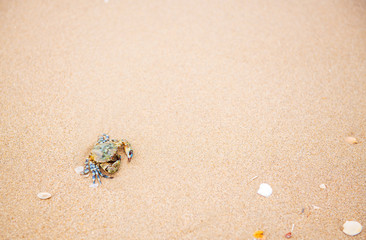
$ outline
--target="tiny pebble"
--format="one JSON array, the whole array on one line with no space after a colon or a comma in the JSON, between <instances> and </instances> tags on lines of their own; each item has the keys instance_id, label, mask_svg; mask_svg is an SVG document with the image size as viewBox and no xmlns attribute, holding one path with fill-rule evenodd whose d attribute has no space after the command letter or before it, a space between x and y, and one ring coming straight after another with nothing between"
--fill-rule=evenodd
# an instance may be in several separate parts
<instances>
[{"instance_id":1,"label":"tiny pebble","mask_svg":"<svg viewBox=\"0 0 366 240\"><path fill-rule=\"evenodd\" d=\"M98 187L98 183L94 183L96 184L90 184L89 187L92 188L97 188Z\"/></svg>"},{"instance_id":2,"label":"tiny pebble","mask_svg":"<svg viewBox=\"0 0 366 240\"><path fill-rule=\"evenodd\" d=\"M326 185L325 184L321 184L318 186L322 189L326 189Z\"/></svg>"},{"instance_id":3,"label":"tiny pebble","mask_svg":"<svg viewBox=\"0 0 366 240\"><path fill-rule=\"evenodd\" d=\"M270 185L266 183L262 183L261 185L260 183L260 186L257 192L259 194L265 197L269 197L272 193L272 189Z\"/></svg>"},{"instance_id":4,"label":"tiny pebble","mask_svg":"<svg viewBox=\"0 0 366 240\"><path fill-rule=\"evenodd\" d=\"M78 174L82 174L83 170L84 172L84 167L83 166L79 166L75 168L75 172Z\"/></svg>"},{"instance_id":5,"label":"tiny pebble","mask_svg":"<svg viewBox=\"0 0 366 240\"><path fill-rule=\"evenodd\" d=\"M359 223L355 221L346 221L343 226L344 229L343 230L344 233L351 236L354 236L358 234L362 231L362 225Z\"/></svg>"},{"instance_id":6,"label":"tiny pebble","mask_svg":"<svg viewBox=\"0 0 366 240\"><path fill-rule=\"evenodd\" d=\"M352 137L348 137L345 139L347 143L352 144L356 144L359 142L355 139L357 138Z\"/></svg>"},{"instance_id":7,"label":"tiny pebble","mask_svg":"<svg viewBox=\"0 0 366 240\"><path fill-rule=\"evenodd\" d=\"M49 199L51 196L51 194L47 192L41 192L37 194L38 198L39 198L43 200Z\"/></svg>"}]
</instances>

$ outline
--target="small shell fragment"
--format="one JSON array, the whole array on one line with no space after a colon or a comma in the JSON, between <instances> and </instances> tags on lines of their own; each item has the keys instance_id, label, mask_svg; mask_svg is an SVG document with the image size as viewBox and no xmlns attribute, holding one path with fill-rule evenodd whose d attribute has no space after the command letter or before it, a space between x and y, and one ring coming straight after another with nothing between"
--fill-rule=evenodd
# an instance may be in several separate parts
<instances>
[{"instance_id":1,"label":"small shell fragment","mask_svg":"<svg viewBox=\"0 0 366 240\"><path fill-rule=\"evenodd\" d=\"M91 188L97 188L98 187L98 183L93 184L93 183L88 186Z\"/></svg>"},{"instance_id":2,"label":"small shell fragment","mask_svg":"<svg viewBox=\"0 0 366 240\"><path fill-rule=\"evenodd\" d=\"M264 237L264 232L262 231L257 231L252 235L257 239L263 239Z\"/></svg>"},{"instance_id":3,"label":"small shell fragment","mask_svg":"<svg viewBox=\"0 0 366 240\"><path fill-rule=\"evenodd\" d=\"M352 137L348 136L350 137L346 137L346 139L345 139L347 143L352 144L357 144L358 142L356 138Z\"/></svg>"},{"instance_id":4,"label":"small shell fragment","mask_svg":"<svg viewBox=\"0 0 366 240\"><path fill-rule=\"evenodd\" d=\"M38 198L39 198L43 200L49 199L51 196L51 194L47 192L41 192L37 194Z\"/></svg>"},{"instance_id":5,"label":"small shell fragment","mask_svg":"<svg viewBox=\"0 0 366 240\"><path fill-rule=\"evenodd\" d=\"M258 178L258 176L255 176L249 180L252 181L257 178Z\"/></svg>"},{"instance_id":6,"label":"small shell fragment","mask_svg":"<svg viewBox=\"0 0 366 240\"><path fill-rule=\"evenodd\" d=\"M288 232L285 236L285 238L289 238L288 239L292 237L292 233L290 232Z\"/></svg>"},{"instance_id":7,"label":"small shell fragment","mask_svg":"<svg viewBox=\"0 0 366 240\"><path fill-rule=\"evenodd\" d=\"M326 185L325 184L321 184L318 186L322 189L326 189Z\"/></svg>"},{"instance_id":8,"label":"small shell fragment","mask_svg":"<svg viewBox=\"0 0 366 240\"><path fill-rule=\"evenodd\" d=\"M321 209L322 208L314 205L312 205L315 210Z\"/></svg>"},{"instance_id":9,"label":"small shell fragment","mask_svg":"<svg viewBox=\"0 0 366 240\"><path fill-rule=\"evenodd\" d=\"M80 166L79 166L75 168L75 172L78 174L82 174L83 170L84 172L84 167Z\"/></svg>"},{"instance_id":10,"label":"small shell fragment","mask_svg":"<svg viewBox=\"0 0 366 240\"><path fill-rule=\"evenodd\" d=\"M269 197L272 193L272 189L270 185L266 183L262 183L259 188L257 192L259 194L265 197Z\"/></svg>"},{"instance_id":11,"label":"small shell fragment","mask_svg":"<svg viewBox=\"0 0 366 240\"><path fill-rule=\"evenodd\" d=\"M359 223L355 221L346 221L343 226L344 229L343 230L344 233L351 236L354 236L358 234L362 231L362 225Z\"/></svg>"}]
</instances>

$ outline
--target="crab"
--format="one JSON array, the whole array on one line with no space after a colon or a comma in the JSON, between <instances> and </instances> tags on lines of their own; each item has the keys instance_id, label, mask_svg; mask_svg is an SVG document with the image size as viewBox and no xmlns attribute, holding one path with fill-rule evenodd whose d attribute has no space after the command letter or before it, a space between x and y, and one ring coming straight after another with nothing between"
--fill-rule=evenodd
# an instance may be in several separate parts
<instances>
[{"instance_id":1,"label":"crab","mask_svg":"<svg viewBox=\"0 0 366 240\"><path fill-rule=\"evenodd\" d=\"M121 140L110 139L108 135L104 134L98 138L98 140L91 151L88 158L86 158L84 170L81 174L85 175L91 172L93 181L93 186L95 186L96 176L100 184L102 184L100 177L108 178L112 179L113 177L105 174L103 172L109 174L114 174L119 170L121 162L121 157L118 153L118 149L122 148L127 156L129 163L131 160L133 155L133 151L129 142L123 139Z\"/></svg>"}]
</instances>

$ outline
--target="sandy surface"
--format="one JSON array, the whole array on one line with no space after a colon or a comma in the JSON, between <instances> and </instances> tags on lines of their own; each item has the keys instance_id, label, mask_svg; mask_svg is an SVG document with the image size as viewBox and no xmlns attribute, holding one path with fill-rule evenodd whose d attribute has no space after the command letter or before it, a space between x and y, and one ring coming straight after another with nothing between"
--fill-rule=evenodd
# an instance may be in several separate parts
<instances>
[{"instance_id":1,"label":"sandy surface","mask_svg":"<svg viewBox=\"0 0 366 240\"><path fill-rule=\"evenodd\" d=\"M365 239L366 230L356 237L348 237L340 230L345 220L356 220L366 227L366 146L366 1L114 1L4 1L0 2L1 155L0 160L0 239L251 239L255 230L263 230L268 239L282 239L295 223L294 239ZM130 165L124 160L121 169L112 180L104 179L102 187L90 189L91 178L79 177L74 171L75 167L82 165L97 137L104 131L114 138L127 138L134 147L135 155ZM266 199L255 193L262 182L269 183L273 189L273 195ZM41 190L52 193L52 199L41 201L36 196ZM352 146L343 140L348 136L355 136L360 143ZM323 182L327 189L318 188ZM314 211L312 205L322 208Z\"/></svg>"}]
</instances>

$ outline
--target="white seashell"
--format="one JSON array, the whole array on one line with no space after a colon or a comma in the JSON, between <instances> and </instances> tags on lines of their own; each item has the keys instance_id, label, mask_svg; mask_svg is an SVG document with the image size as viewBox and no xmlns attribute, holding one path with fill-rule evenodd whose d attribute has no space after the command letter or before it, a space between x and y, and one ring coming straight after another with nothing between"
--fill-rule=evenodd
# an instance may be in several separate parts
<instances>
[{"instance_id":1,"label":"white seashell","mask_svg":"<svg viewBox=\"0 0 366 240\"><path fill-rule=\"evenodd\" d=\"M92 188L97 188L98 187L98 183L94 183L96 184L90 184L89 187Z\"/></svg>"},{"instance_id":2,"label":"white seashell","mask_svg":"<svg viewBox=\"0 0 366 240\"><path fill-rule=\"evenodd\" d=\"M269 197L272 193L272 189L270 185L266 183L262 183L259 188L257 192L259 194L265 197Z\"/></svg>"},{"instance_id":3,"label":"white seashell","mask_svg":"<svg viewBox=\"0 0 366 240\"><path fill-rule=\"evenodd\" d=\"M321 184L318 186L322 189L326 189L326 185L325 184Z\"/></svg>"},{"instance_id":4,"label":"white seashell","mask_svg":"<svg viewBox=\"0 0 366 240\"><path fill-rule=\"evenodd\" d=\"M345 139L347 143L352 144L357 144L358 142L356 138L352 137L346 137L346 139Z\"/></svg>"},{"instance_id":5,"label":"white seashell","mask_svg":"<svg viewBox=\"0 0 366 240\"><path fill-rule=\"evenodd\" d=\"M83 166L79 166L75 168L75 172L78 174L82 174L83 170L84 172L84 167Z\"/></svg>"},{"instance_id":6,"label":"white seashell","mask_svg":"<svg viewBox=\"0 0 366 240\"><path fill-rule=\"evenodd\" d=\"M43 200L47 199L51 197L51 194L47 192L41 192L37 194L38 198L42 199Z\"/></svg>"},{"instance_id":7,"label":"white seashell","mask_svg":"<svg viewBox=\"0 0 366 240\"><path fill-rule=\"evenodd\" d=\"M320 207L313 205L312 205L315 210L322 209Z\"/></svg>"},{"instance_id":8,"label":"white seashell","mask_svg":"<svg viewBox=\"0 0 366 240\"><path fill-rule=\"evenodd\" d=\"M344 233L351 236L354 236L358 234L362 231L362 225L359 223L355 221L346 221L343 226L344 229L343 230Z\"/></svg>"}]
</instances>

